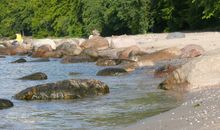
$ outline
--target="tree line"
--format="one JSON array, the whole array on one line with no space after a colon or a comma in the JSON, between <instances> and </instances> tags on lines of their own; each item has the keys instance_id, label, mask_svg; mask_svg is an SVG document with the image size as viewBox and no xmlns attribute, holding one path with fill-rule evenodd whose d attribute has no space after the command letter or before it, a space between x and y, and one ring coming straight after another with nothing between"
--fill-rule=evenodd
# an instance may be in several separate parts
<instances>
[{"instance_id":1,"label":"tree line","mask_svg":"<svg viewBox=\"0 0 220 130\"><path fill-rule=\"evenodd\" d=\"M104 36L127 34L139 34L151 32L166 32L188 30L213 29L220 29L220 0L0 0L0 37L7 37L14 36L15 33L21 33L27 36L42 37L46 37L50 36L61 37L67 36L74 37L79 37L88 36L92 30L97 29Z\"/></svg>"}]
</instances>

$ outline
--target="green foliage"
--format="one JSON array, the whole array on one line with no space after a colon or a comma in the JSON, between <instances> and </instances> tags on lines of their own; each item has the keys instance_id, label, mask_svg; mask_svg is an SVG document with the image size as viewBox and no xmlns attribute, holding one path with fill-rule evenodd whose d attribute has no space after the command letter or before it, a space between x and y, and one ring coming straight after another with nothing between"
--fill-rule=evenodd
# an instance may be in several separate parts
<instances>
[{"instance_id":1,"label":"green foliage","mask_svg":"<svg viewBox=\"0 0 220 130\"><path fill-rule=\"evenodd\" d=\"M87 36L91 34L92 30L96 29L100 31L103 36L126 34L137 34L151 32L177 31L184 30L195 30L209 28L220 28L220 0L142 0L0 0L0 37L9 37L13 36L18 32L22 33L28 36L43 37L52 36L61 37L65 36L78 37Z\"/></svg>"}]
</instances>

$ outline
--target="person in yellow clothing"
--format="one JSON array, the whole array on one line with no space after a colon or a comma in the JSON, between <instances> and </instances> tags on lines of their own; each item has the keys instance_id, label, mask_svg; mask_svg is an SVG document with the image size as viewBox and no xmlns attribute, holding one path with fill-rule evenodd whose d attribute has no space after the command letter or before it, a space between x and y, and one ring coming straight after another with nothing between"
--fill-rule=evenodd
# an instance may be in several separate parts
<instances>
[{"instance_id":1,"label":"person in yellow clothing","mask_svg":"<svg viewBox=\"0 0 220 130\"><path fill-rule=\"evenodd\" d=\"M21 34L16 34L16 41L20 44L24 43L23 42L23 39Z\"/></svg>"},{"instance_id":2,"label":"person in yellow clothing","mask_svg":"<svg viewBox=\"0 0 220 130\"><path fill-rule=\"evenodd\" d=\"M23 39L21 34L17 33L16 35L16 39L12 42L12 45L15 46L22 45L24 40Z\"/></svg>"}]
</instances>

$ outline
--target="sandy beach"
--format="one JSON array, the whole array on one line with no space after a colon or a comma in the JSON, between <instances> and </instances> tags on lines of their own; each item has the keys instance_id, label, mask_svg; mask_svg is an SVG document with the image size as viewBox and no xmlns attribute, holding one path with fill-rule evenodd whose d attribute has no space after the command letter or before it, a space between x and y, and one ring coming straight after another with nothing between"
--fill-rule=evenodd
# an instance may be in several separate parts
<instances>
[{"instance_id":1,"label":"sandy beach","mask_svg":"<svg viewBox=\"0 0 220 130\"><path fill-rule=\"evenodd\" d=\"M219 104L220 97L220 85L218 85L214 87L209 86L191 90L191 91L185 94L184 98L184 102L178 107L167 112L145 119L134 124L122 130L220 130L220 102ZM186 37L177 39L166 39L167 34L157 34L159 35L151 34L147 37L153 38L147 42L140 45L144 48L148 48L151 46L155 49L159 49L173 47L177 47L181 48L189 44L196 44L202 46L207 52L211 52L216 49L220 48L220 32L203 32L201 33L185 33ZM216 63L220 62L220 61L215 61ZM219 77L219 74L215 75Z\"/></svg>"}]
</instances>

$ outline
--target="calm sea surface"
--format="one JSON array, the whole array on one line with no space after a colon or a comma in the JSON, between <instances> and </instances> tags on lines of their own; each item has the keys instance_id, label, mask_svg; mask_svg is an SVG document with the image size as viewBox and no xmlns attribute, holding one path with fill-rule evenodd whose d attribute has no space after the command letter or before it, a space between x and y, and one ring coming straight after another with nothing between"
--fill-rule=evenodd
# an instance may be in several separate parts
<instances>
[{"instance_id":1,"label":"calm sea surface","mask_svg":"<svg viewBox=\"0 0 220 130\"><path fill-rule=\"evenodd\" d=\"M12 100L15 106L10 109L0 110L0 129L12 130L20 130L24 129L31 130L72 130L70 129L79 130L112 130L127 126L137 121L170 109L175 107L179 104L179 100L171 94L157 89L157 85L161 82L162 79L155 79L153 76L153 68L145 68L139 69L127 75L115 77L102 77L96 76L96 73L104 67L98 67L93 63L67 64L61 64L56 58L49 62L43 62L15 64L9 63L19 58L20 57L8 57L0 60L0 98L4 98ZM110 94L102 96L74 100L44 101L21 101L13 99L13 96L20 91L26 88L36 85L45 83L54 82L66 79L75 79L97 79L102 81L109 85L110 89ZM17 80L18 78L36 72L45 72L48 76L48 80L42 81L27 81ZM77 72L81 73L80 75L70 76L69 72ZM27 57L25 58L30 61L34 59Z\"/></svg>"}]
</instances>

